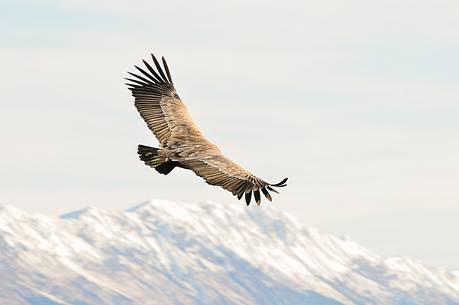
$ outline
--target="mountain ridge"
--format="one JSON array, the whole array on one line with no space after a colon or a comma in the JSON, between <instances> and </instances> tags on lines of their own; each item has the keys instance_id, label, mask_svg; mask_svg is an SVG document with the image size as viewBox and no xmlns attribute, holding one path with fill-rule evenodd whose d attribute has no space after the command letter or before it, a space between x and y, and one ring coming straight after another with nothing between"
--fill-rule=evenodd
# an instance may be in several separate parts
<instances>
[{"instance_id":1,"label":"mountain ridge","mask_svg":"<svg viewBox=\"0 0 459 305\"><path fill-rule=\"evenodd\" d=\"M268 206L257 209L248 209L244 206L211 202L192 203L152 200L123 211L108 211L90 207L55 217L40 215L30 215L10 206L0 206L0 280L4 279L10 284L0 286L0 302L7 299L10 304L225 304L459 304L459 277L457 273L436 267L427 267L412 259L404 257L384 258L373 253L347 237L335 237L304 226L288 215ZM16 281L7 280L13 275Z\"/></svg>"}]
</instances>

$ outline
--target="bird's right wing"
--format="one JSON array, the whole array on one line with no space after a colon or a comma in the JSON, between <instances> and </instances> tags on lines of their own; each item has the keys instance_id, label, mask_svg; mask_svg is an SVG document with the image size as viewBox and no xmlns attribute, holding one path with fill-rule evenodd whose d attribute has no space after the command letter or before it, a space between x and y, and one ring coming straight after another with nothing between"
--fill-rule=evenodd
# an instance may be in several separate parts
<instances>
[{"instance_id":1,"label":"bird's right wing","mask_svg":"<svg viewBox=\"0 0 459 305\"><path fill-rule=\"evenodd\" d=\"M163 147L166 145L172 134L174 128L178 119L176 116L188 115L186 109L176 92L167 64L163 56L162 61L164 70L152 53L152 58L157 70L157 71L149 64L144 59L143 61L148 71L137 66L134 67L143 75L127 72L135 78L125 78L132 83L127 84L135 99L135 106L142 117Z\"/></svg>"},{"instance_id":2,"label":"bird's right wing","mask_svg":"<svg viewBox=\"0 0 459 305\"><path fill-rule=\"evenodd\" d=\"M184 159L180 160L181 164L190 169L197 175L203 178L208 184L219 186L229 191L239 199L241 199L244 194L247 205L249 205L253 194L257 204L261 203L260 190L270 202L271 200L271 196L268 191L269 190L278 193L273 187L282 187L286 185L287 178L276 184L271 184L251 174L251 173L228 158L220 154L212 154L214 155L204 156L197 158Z\"/></svg>"}]
</instances>

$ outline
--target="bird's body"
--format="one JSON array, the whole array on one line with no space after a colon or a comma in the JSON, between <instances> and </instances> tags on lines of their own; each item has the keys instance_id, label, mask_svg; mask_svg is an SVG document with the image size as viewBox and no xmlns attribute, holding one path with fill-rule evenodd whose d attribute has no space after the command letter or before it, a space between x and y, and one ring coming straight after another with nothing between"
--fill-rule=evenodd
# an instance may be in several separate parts
<instances>
[{"instance_id":1,"label":"bird's body","mask_svg":"<svg viewBox=\"0 0 459 305\"><path fill-rule=\"evenodd\" d=\"M220 186L236 195L239 199L244 195L248 205L253 191L256 203L260 205L260 189L267 199L272 200L268 190L276 192L272 187L280 187L285 186L286 179L276 184L270 184L256 177L242 167L223 155L218 147L206 139L192 119L185 105L177 94L174 87L166 61L162 58L165 73L156 58L152 55L153 62L157 68L156 72L146 61L143 61L149 72L139 67L135 66L143 76L130 73L135 79L128 78L130 89L135 99L135 105L140 114L160 143L160 147L156 148L139 145L138 152L141 160L162 174L168 174L176 167L192 170L196 174L204 179L208 184Z\"/></svg>"}]
</instances>

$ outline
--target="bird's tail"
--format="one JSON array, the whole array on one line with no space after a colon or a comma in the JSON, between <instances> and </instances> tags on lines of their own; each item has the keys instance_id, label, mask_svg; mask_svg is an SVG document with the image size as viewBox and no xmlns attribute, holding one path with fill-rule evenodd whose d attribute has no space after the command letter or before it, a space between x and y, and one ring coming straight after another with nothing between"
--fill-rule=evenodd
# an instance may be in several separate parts
<instances>
[{"instance_id":1,"label":"bird's tail","mask_svg":"<svg viewBox=\"0 0 459 305\"><path fill-rule=\"evenodd\" d=\"M137 152L140 158L140 160L144 161L147 165L155 167L161 163L160 159L158 155L158 148L155 148L147 146L142 145L138 145L138 149Z\"/></svg>"},{"instance_id":2,"label":"bird's tail","mask_svg":"<svg viewBox=\"0 0 459 305\"><path fill-rule=\"evenodd\" d=\"M158 156L158 148L151 147L143 145L138 145L138 149L137 152L141 160L147 165L153 168L160 173L166 175L172 171L176 167L176 162L170 161L166 161Z\"/></svg>"}]
</instances>

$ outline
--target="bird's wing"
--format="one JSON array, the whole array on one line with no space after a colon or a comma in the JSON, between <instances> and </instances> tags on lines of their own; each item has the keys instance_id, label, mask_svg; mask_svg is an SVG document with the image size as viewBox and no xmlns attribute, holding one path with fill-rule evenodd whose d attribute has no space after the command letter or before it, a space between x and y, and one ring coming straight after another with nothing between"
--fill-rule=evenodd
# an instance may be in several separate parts
<instances>
[{"instance_id":1,"label":"bird's wing","mask_svg":"<svg viewBox=\"0 0 459 305\"><path fill-rule=\"evenodd\" d=\"M220 154L192 159L179 160L184 166L192 170L197 175L205 179L206 182L211 185L217 185L227 190L240 199L245 195L246 204L249 205L253 194L256 202L259 206L261 202L260 190L270 202L272 199L270 194L268 191L278 192L272 187L282 187L286 185L287 178L276 184L270 184L255 176L228 158Z\"/></svg>"},{"instance_id":2,"label":"bird's wing","mask_svg":"<svg viewBox=\"0 0 459 305\"><path fill-rule=\"evenodd\" d=\"M127 72L135 78L125 78L131 83L127 83L135 99L135 105L141 116L147 124L149 128L154 134L162 146L166 146L167 142L171 137L173 130L176 125L177 120L181 120L175 116L188 116L186 108L177 94L166 62L163 56L162 61L164 70L152 53L151 54L156 70L143 59L146 69L135 66L141 75L129 72Z\"/></svg>"}]
</instances>

